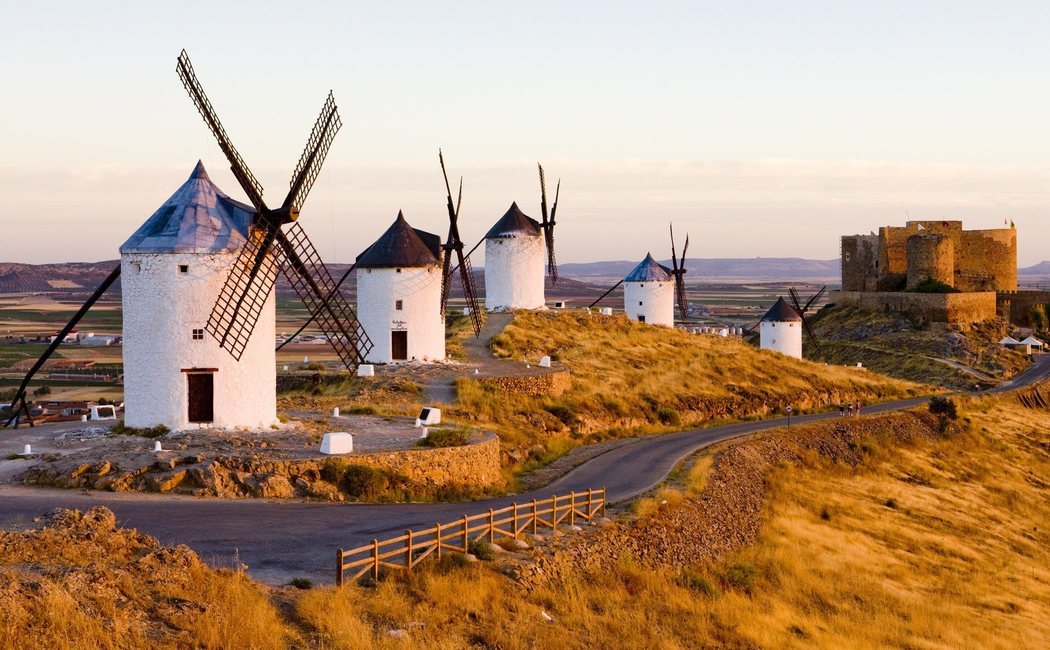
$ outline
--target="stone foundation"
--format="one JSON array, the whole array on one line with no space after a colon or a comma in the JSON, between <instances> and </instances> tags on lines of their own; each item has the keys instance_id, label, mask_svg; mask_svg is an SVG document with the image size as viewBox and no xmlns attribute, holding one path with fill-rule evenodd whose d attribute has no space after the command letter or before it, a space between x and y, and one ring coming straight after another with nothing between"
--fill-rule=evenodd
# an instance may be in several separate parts
<instances>
[{"instance_id":1,"label":"stone foundation","mask_svg":"<svg viewBox=\"0 0 1050 650\"><path fill-rule=\"evenodd\" d=\"M555 397L559 396L571 388L571 376L568 370L546 374L525 376L497 377L488 377L477 380L484 386L496 387L507 392L520 394L532 397L547 396Z\"/></svg>"}]
</instances>

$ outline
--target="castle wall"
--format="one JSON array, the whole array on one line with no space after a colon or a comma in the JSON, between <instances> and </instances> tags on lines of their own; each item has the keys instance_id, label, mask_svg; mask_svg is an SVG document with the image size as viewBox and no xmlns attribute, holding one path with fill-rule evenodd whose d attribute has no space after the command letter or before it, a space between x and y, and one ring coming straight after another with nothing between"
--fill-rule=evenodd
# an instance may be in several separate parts
<instances>
[{"instance_id":1,"label":"castle wall","mask_svg":"<svg viewBox=\"0 0 1050 650\"><path fill-rule=\"evenodd\" d=\"M490 310L538 309L545 306L545 289L544 284L546 257L543 237L497 237L485 239L485 309Z\"/></svg>"},{"instance_id":2,"label":"castle wall","mask_svg":"<svg viewBox=\"0 0 1050 650\"><path fill-rule=\"evenodd\" d=\"M674 282L624 282L624 310L630 320L639 321L643 316L645 323L670 327L674 327L674 307L675 299Z\"/></svg>"},{"instance_id":3,"label":"castle wall","mask_svg":"<svg viewBox=\"0 0 1050 650\"><path fill-rule=\"evenodd\" d=\"M996 318L996 292L944 293L873 292L836 291L831 293L829 302L868 310L905 313L914 318L924 321L957 324L966 324L982 322Z\"/></svg>"},{"instance_id":4,"label":"castle wall","mask_svg":"<svg viewBox=\"0 0 1050 650\"><path fill-rule=\"evenodd\" d=\"M205 331L200 338L193 338L193 330L204 330L211 310L237 257L236 253L202 254L128 254L121 257L125 423L129 427L149 427L163 425L173 430L214 427L229 428L245 427L260 428L276 423L275 299L273 292L264 304L255 328L239 361L219 346L218 341ZM188 418L188 369L212 369L214 385L214 421L209 424L190 423ZM180 265L186 265L186 273L180 272Z\"/></svg>"},{"instance_id":5,"label":"castle wall","mask_svg":"<svg viewBox=\"0 0 1050 650\"><path fill-rule=\"evenodd\" d=\"M389 363L393 361L392 331L407 331L407 358L425 361L441 360L445 358L445 329L441 311L441 271L438 266L410 268L362 268L357 270L357 316L374 347L367 356L367 361L373 363ZM398 300L402 306L398 310Z\"/></svg>"}]
</instances>

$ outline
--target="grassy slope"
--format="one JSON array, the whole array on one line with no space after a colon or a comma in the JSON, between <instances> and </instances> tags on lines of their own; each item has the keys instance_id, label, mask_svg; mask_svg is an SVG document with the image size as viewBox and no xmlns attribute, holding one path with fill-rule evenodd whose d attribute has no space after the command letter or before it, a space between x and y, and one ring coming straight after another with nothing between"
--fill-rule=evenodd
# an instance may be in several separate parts
<instances>
[{"instance_id":1,"label":"grassy slope","mask_svg":"<svg viewBox=\"0 0 1050 650\"><path fill-rule=\"evenodd\" d=\"M736 339L688 334L681 331L632 322L621 316L608 317L582 312L523 312L490 344L496 356L535 363L546 354L570 368L573 388L560 397L529 398L482 386L467 377L458 383L460 404L450 411L451 416L488 423L499 431L511 453L525 449L533 460L549 460L577 444L624 435L662 431L719 420L744 419L782 410L792 404L797 412L855 399L867 402L907 396L920 390L919 386L872 373L796 360L776 353L759 350Z\"/></svg>"},{"instance_id":2,"label":"grassy slope","mask_svg":"<svg viewBox=\"0 0 1050 650\"><path fill-rule=\"evenodd\" d=\"M980 324L965 332L931 330L920 327L903 316L882 312L869 312L851 308L840 307L822 310L811 322L822 343L819 353L807 348L807 355L815 360L850 365L860 362L875 371L904 379L955 388L970 388L981 379L936 360L945 359L961 363L999 380L1006 379L1025 367L1028 361L1020 354L1001 347L998 342L1010 329L1005 322L995 321Z\"/></svg>"},{"instance_id":3,"label":"grassy slope","mask_svg":"<svg viewBox=\"0 0 1050 650\"><path fill-rule=\"evenodd\" d=\"M175 571L162 561L163 552L144 542L111 541L106 534L60 536L43 544L0 544L0 562L20 566L5 571L38 574L0 587L0 648L17 638L55 647L115 647L143 641L148 631L157 647L285 646L291 644L329 648L400 647L642 647L679 648L708 646L829 648L902 647L1045 647L1050 639L1050 513L1047 497L1049 411L1020 408L1012 397L968 404L969 432L906 444L866 445L864 461L851 468L814 456L773 471L765 485L767 503L758 543L715 562L687 567L649 569L615 558L527 593L489 565L428 565L411 575L383 581L375 588L288 590L267 595L237 573L210 571L178 551ZM691 489L678 498L694 498L712 466L705 462L690 474ZM656 517L669 505L643 504L640 510ZM404 630L404 640L389 635L391 630Z\"/></svg>"}]
</instances>

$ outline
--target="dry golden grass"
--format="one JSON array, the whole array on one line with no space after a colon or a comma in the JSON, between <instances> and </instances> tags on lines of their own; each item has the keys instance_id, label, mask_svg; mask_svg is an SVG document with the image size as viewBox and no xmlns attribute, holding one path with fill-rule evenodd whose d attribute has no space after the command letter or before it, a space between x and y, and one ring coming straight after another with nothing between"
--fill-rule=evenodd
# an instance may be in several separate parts
<instances>
[{"instance_id":1,"label":"dry golden grass","mask_svg":"<svg viewBox=\"0 0 1050 650\"><path fill-rule=\"evenodd\" d=\"M557 397L527 397L461 377L457 384L459 403L447 410L450 417L483 423L498 431L515 464L527 468L549 462L577 445L612 437L668 431L723 420L738 420L781 412L789 404L798 412L820 409L832 404L859 399L866 403L910 396L930 388L861 370L802 361L750 346L738 339L689 334L682 331L628 321L625 317L560 311L518 313L504 332L492 339L491 347L496 356L534 362L545 354L569 367L572 379L571 390Z\"/></svg>"},{"instance_id":2,"label":"dry golden grass","mask_svg":"<svg viewBox=\"0 0 1050 650\"><path fill-rule=\"evenodd\" d=\"M239 572L216 572L190 563L189 569L145 572L163 584L133 580L119 571L49 570L29 597L13 602L0 585L0 647L199 647L434 648L625 648L766 647L831 648L1038 648L1050 644L1050 512L1046 477L1050 475L1050 411L1025 409L1012 396L964 403L966 430L943 439L894 444L887 439L867 444L862 463L854 467L834 464L815 454L774 470L766 483L767 507L758 543L710 565L650 569L625 559L607 558L604 564L526 592L490 565L425 564L413 574L392 576L375 586L282 591L280 609ZM92 547L57 547L55 564L86 569L133 552L97 537ZM675 499L694 498L716 468L704 457L681 477ZM164 622L148 637L124 599L163 604L162 611L142 610ZM15 564L14 556L0 554L0 563Z\"/></svg>"}]
</instances>

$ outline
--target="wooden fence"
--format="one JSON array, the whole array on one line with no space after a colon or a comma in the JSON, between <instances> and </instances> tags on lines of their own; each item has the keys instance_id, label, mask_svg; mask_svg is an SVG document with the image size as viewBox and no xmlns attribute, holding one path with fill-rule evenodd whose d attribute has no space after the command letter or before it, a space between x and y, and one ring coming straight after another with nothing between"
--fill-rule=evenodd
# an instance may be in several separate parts
<instances>
[{"instance_id":1,"label":"wooden fence","mask_svg":"<svg viewBox=\"0 0 1050 650\"><path fill-rule=\"evenodd\" d=\"M381 567L397 570L410 570L426 558L433 556L440 559L445 551L468 553L471 542L483 540L493 544L497 538L516 538L523 533L536 534L540 526L556 531L559 524L575 525L577 520L588 521L605 512L607 491L603 488L553 497L548 499L521 504L515 503L506 507L471 516L463 515L459 520L416 531L408 530L401 536L381 541L373 539L370 544L349 550L337 549L337 584L341 586L346 581L355 581L370 573L374 578L378 578Z\"/></svg>"}]
</instances>

